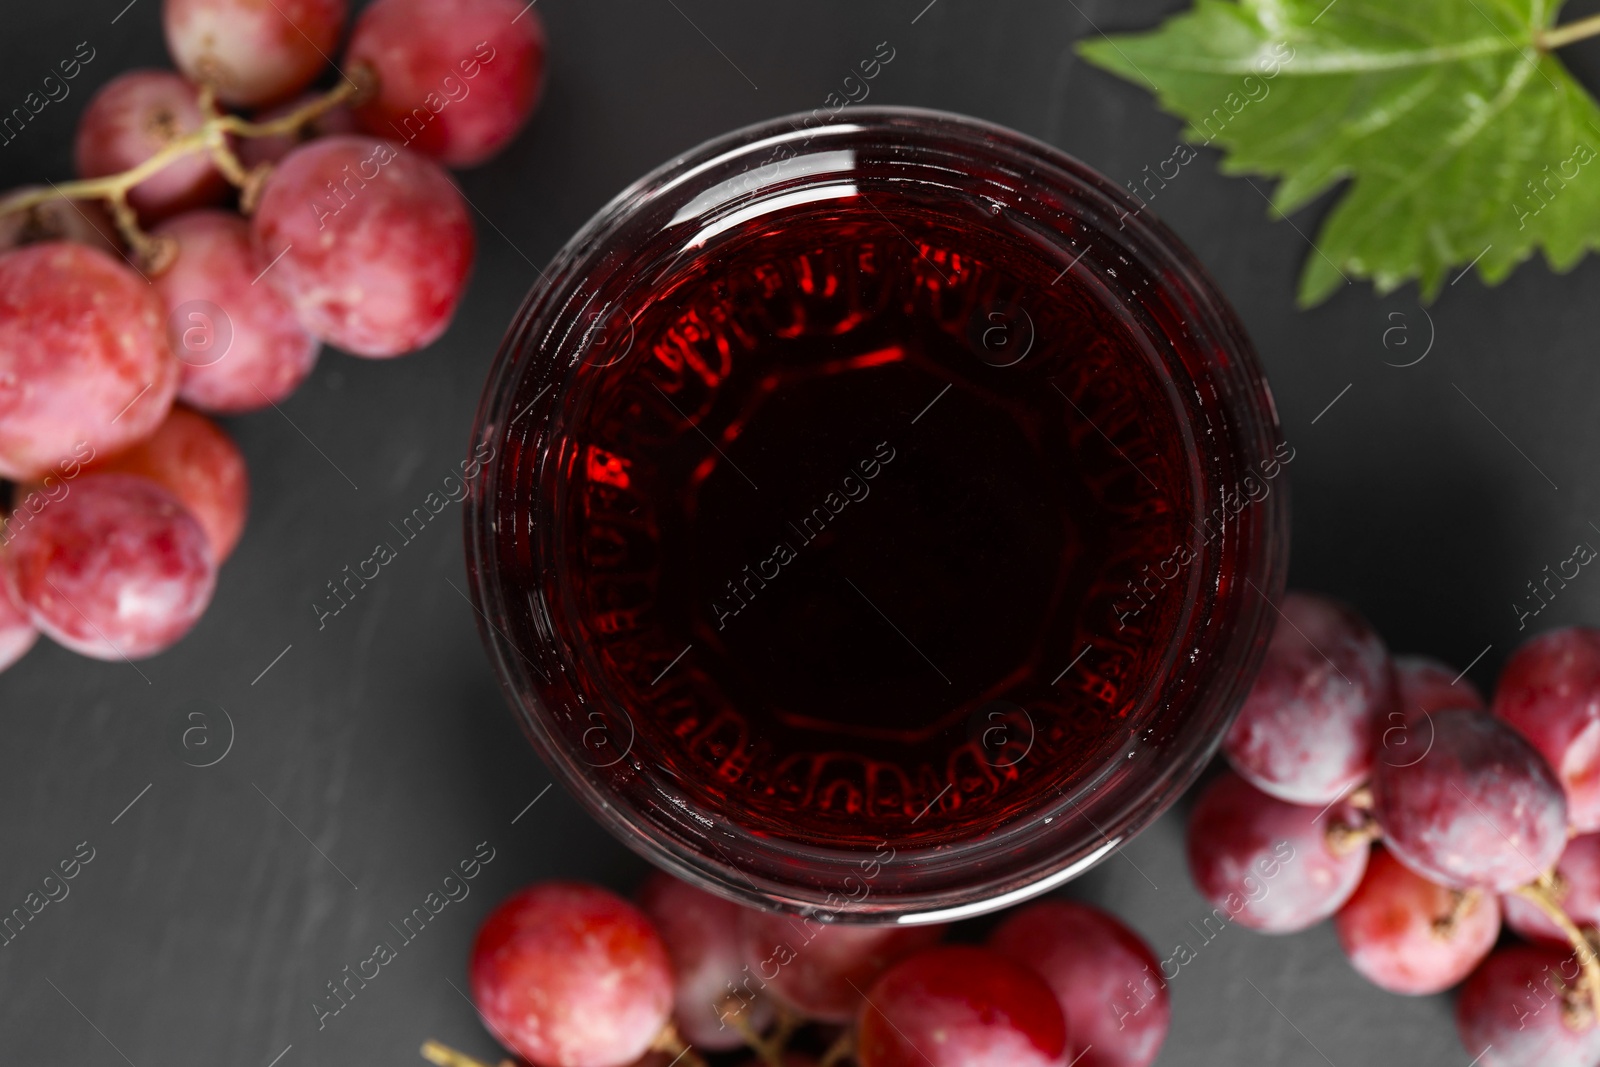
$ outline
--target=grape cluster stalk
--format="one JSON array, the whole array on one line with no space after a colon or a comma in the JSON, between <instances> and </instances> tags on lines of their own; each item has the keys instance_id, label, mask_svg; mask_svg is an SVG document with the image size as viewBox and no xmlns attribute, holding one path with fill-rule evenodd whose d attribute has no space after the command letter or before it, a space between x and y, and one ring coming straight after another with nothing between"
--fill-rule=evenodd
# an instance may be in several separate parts
<instances>
[{"instance_id":1,"label":"grape cluster stalk","mask_svg":"<svg viewBox=\"0 0 1600 1067\"><path fill-rule=\"evenodd\" d=\"M377 77L370 67L356 67L337 85L286 114L259 122L220 110L214 90L203 84L198 87L198 104L205 117L201 127L176 137L142 162L118 173L57 183L42 188L21 190L0 199L0 216L26 212L59 200L101 201L109 210L118 230L146 275L160 275L170 267L177 254L176 240L152 236L143 229L128 196L134 188L180 160L203 153L240 192L240 210L248 216L255 208L274 165L266 161L247 168L229 142L229 137L262 138L298 135L339 107L358 105L376 92Z\"/></svg>"}]
</instances>

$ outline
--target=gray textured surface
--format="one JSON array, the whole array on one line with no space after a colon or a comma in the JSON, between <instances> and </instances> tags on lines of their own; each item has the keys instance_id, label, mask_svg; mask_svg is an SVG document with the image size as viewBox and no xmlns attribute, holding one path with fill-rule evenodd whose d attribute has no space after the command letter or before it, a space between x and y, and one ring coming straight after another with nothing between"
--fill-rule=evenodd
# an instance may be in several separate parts
<instances>
[{"instance_id":1,"label":"gray textured surface","mask_svg":"<svg viewBox=\"0 0 1600 1067\"><path fill-rule=\"evenodd\" d=\"M487 1057L494 1049L463 999L465 954L478 919L508 890L556 874L631 887L642 866L554 788L512 825L550 780L503 708L466 604L457 511L446 513L321 633L310 605L327 582L456 467L488 361L535 271L610 194L675 152L748 121L816 106L883 39L897 50L870 99L964 111L1048 140L1120 180L1169 155L1179 127L1141 91L1083 66L1071 44L1094 30L1147 27L1171 2L921 0L752 5L726 0L541 0L553 44L550 90L532 127L503 158L460 179L478 212L481 258L454 328L426 352L383 364L327 353L310 382L282 408L230 421L254 478L252 520L202 625L174 651L132 669L42 647L0 679L0 909L14 907L82 840L95 858L0 957L0 1061L17 1064L265 1066L292 1044L278 1066L417 1063L416 1045L430 1034ZM1438 338L1426 360L1406 370L1430 331L1410 289L1381 300L1359 283L1310 314L1292 310L1293 283L1308 246L1294 226L1268 221L1261 192L1220 174L1208 151L1153 205L1210 267L1246 322L1269 370L1295 460L1294 581L1357 602L1400 650L1428 651L1463 665L1486 648L1471 675L1487 686L1517 635L1511 603L1527 580L1600 532L1595 486L1599 261L1559 278L1532 264L1492 292L1466 277L1429 309ZM1399 999L1366 986L1343 962L1329 928L1273 940L1230 929L1206 946L1189 924L1208 913L1184 872L1178 811L1070 890L1115 908L1167 955L1183 940L1199 950L1173 983L1176 1018L1161 1064L1464 1065L1443 998ZM129 66L163 64L156 0L9 4L0 21L0 105L8 110L83 39L97 50L66 101L51 106L0 154L3 186L69 174L72 126L91 89ZM486 839L496 852L465 901L450 906L320 1033L311 1000ZM228 756L207 769L179 743L190 709L225 707L236 733ZM1600 618L1600 578L1566 589L1537 625ZM1385 350L1384 330L1404 324L1412 347ZM1326 201L1294 221L1311 234ZM219 746L229 729L214 709L210 722Z\"/></svg>"}]
</instances>

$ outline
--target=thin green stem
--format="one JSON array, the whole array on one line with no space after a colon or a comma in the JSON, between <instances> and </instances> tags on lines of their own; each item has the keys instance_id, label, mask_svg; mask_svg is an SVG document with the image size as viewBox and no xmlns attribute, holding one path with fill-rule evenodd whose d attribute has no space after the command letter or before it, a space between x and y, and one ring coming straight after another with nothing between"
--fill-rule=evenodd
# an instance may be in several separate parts
<instances>
[{"instance_id":1,"label":"thin green stem","mask_svg":"<svg viewBox=\"0 0 1600 1067\"><path fill-rule=\"evenodd\" d=\"M1540 48L1549 51L1564 47L1577 41L1600 35L1600 13L1566 25L1538 32L1535 39Z\"/></svg>"}]
</instances>

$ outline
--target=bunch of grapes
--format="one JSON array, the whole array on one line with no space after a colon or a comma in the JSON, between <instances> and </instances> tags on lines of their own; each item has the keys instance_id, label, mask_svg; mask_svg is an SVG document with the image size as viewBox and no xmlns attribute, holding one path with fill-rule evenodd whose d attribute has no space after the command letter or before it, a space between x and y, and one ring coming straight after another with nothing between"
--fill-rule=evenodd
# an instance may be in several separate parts
<instances>
[{"instance_id":1,"label":"bunch of grapes","mask_svg":"<svg viewBox=\"0 0 1600 1067\"><path fill-rule=\"evenodd\" d=\"M1407 995L1434 994L1466 982L1457 999L1456 1029L1469 1055L1485 1067L1593 1067L1600 1062L1600 932L1600 631L1572 627L1538 636L1513 653L1489 705L1462 676L1433 660L1389 656L1378 634L1350 608L1314 595L1289 594L1260 675L1223 744L1230 769L1207 785L1191 816L1187 843L1190 871L1203 894L1228 918L1266 933L1295 932L1332 916L1342 948L1357 971L1380 988ZM1496 949L1503 924L1529 942Z\"/></svg>"},{"instance_id":2,"label":"bunch of grapes","mask_svg":"<svg viewBox=\"0 0 1600 1067\"><path fill-rule=\"evenodd\" d=\"M469 966L472 997L486 1026L505 1047L539 1067L705 1066L708 1056L744 1067L830 1067L845 1062L872 1067L1149 1067L1169 1029L1170 1006L1164 986L1149 982L1158 965L1148 945L1114 917L1087 904L1053 899L1011 912L982 945L941 943L945 927L839 925L747 909L657 871L643 885L636 905L592 885L558 881L533 885L504 901L479 929ZM477 1061L430 1041L422 1055L442 1067L473 1067ZM1148 1000L1136 1014L1121 1005L1133 986L1149 986Z\"/></svg>"},{"instance_id":3,"label":"bunch of grapes","mask_svg":"<svg viewBox=\"0 0 1600 1067\"><path fill-rule=\"evenodd\" d=\"M329 64L345 34L346 0L165 0L162 23L177 70L130 70L107 83L89 101L76 132L77 181L16 190L0 199L0 667L23 656L41 633L88 657L129 660L161 652L188 632L207 607L219 567L241 534L249 495L244 462L231 439L208 415L235 415L277 404L307 378L324 342L360 357L387 358L425 347L445 331L462 296L476 247L468 205L443 166L472 167L501 150L529 119L542 90L546 39L537 13L515 0L374 0L354 23L339 64ZM333 88L309 91L326 72Z\"/></svg>"}]
</instances>

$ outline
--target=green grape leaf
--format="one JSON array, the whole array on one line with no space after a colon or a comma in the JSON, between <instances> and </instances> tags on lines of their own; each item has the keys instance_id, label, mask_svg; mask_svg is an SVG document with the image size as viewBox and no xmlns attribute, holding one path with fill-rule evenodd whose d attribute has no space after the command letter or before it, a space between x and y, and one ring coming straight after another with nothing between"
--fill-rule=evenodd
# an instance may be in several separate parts
<instances>
[{"instance_id":1,"label":"green grape leaf","mask_svg":"<svg viewBox=\"0 0 1600 1067\"><path fill-rule=\"evenodd\" d=\"M1556 271L1569 269L1600 239L1600 108L1549 49L1600 29L1591 19L1552 30L1561 0L1201 0L1153 32L1093 39L1079 46L1089 61L1154 90L1163 106L1186 121L1185 139L1224 149L1223 171L1281 178L1270 202L1284 216L1343 180L1349 181L1309 250L1298 290L1302 307L1318 303L1350 278L1369 277L1381 293L1416 278L1426 299L1435 297L1454 268L1474 262L1484 282L1495 285L1538 248ZM1148 167L1129 189L1149 200L1161 176Z\"/></svg>"}]
</instances>

